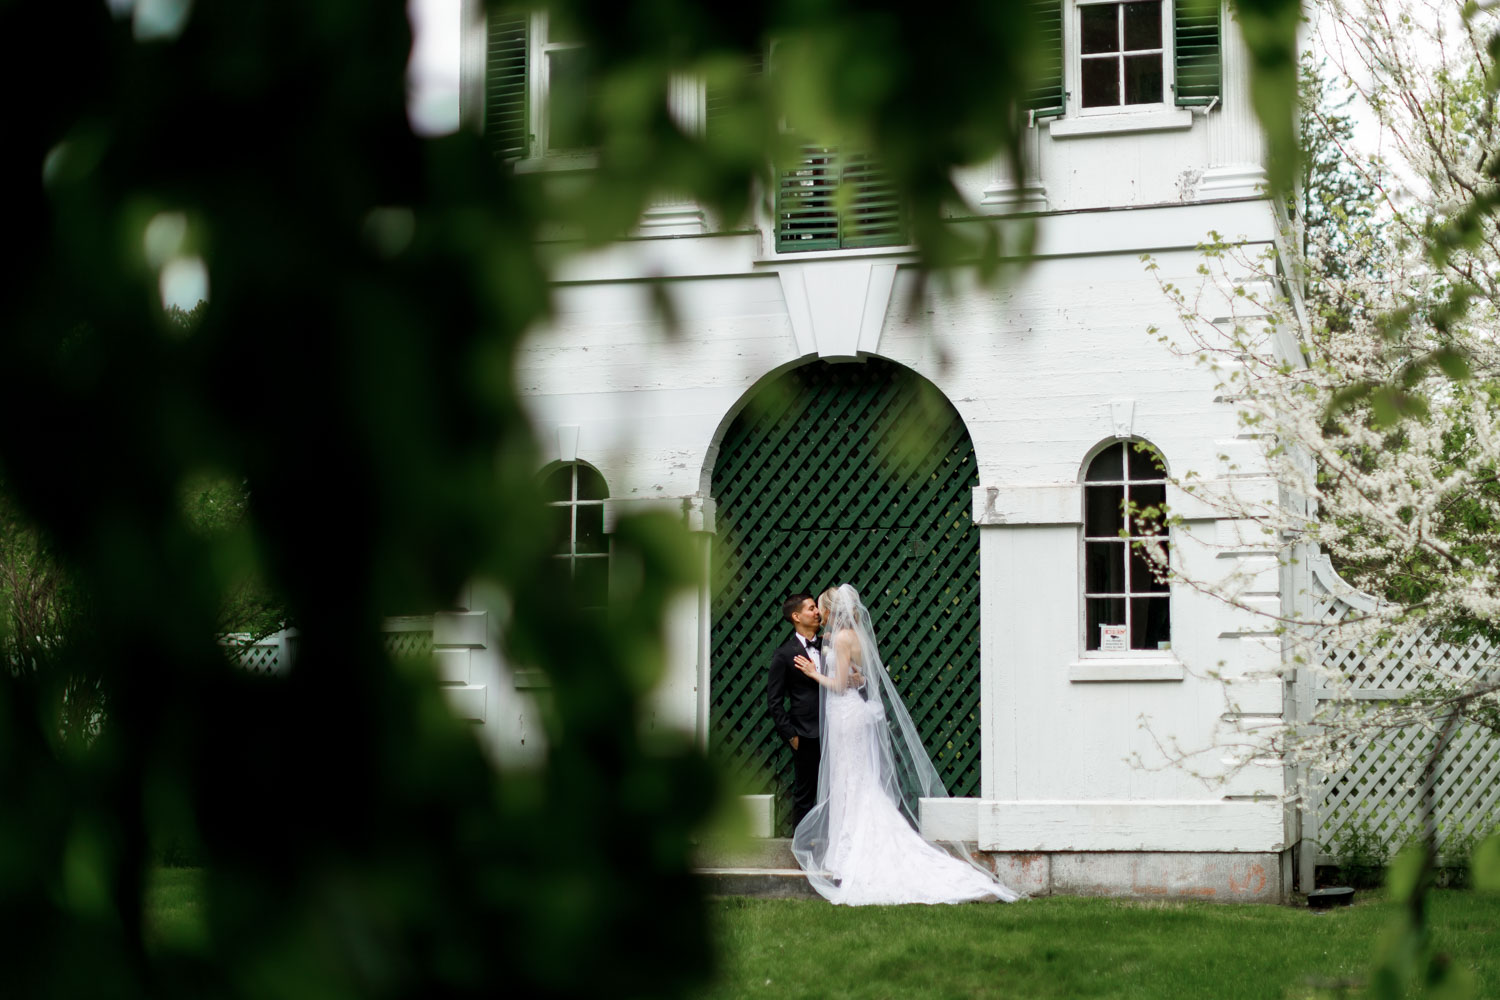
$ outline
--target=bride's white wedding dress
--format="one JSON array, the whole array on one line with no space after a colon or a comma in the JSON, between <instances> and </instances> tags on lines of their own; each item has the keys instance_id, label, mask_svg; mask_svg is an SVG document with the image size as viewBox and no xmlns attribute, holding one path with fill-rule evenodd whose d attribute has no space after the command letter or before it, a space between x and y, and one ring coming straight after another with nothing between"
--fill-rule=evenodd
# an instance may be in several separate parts
<instances>
[{"instance_id":1,"label":"bride's white wedding dress","mask_svg":"<svg viewBox=\"0 0 1500 1000\"><path fill-rule=\"evenodd\" d=\"M816 890L831 902L849 905L1014 901L1020 895L1000 884L991 873L964 859L924 839L915 828L918 799L947 795L877 654L866 611L853 588L845 585L834 592L824 619L828 621L823 675L815 678L822 687L822 755L817 803L798 826L793 839L793 851Z\"/></svg>"}]
</instances>

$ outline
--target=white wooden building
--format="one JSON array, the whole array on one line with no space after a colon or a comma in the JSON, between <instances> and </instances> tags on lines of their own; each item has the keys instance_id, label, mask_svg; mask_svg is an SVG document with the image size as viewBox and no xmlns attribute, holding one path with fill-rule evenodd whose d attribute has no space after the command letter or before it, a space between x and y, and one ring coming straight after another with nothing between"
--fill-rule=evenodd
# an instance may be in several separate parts
<instances>
[{"instance_id":1,"label":"white wooden building","mask_svg":"<svg viewBox=\"0 0 1500 1000\"><path fill-rule=\"evenodd\" d=\"M1256 445L1241 438L1233 403L1217 396L1212 376L1146 332L1175 320L1157 279L1191 282L1210 231L1254 249L1276 241L1273 207L1263 192L1263 139L1250 107L1246 61L1229 17L1189 26L1172 4L1063 0L1057 8L1063 70L1055 108L1041 108L1025 139L1035 175L1023 188L999 164L974 166L957 180L979 213L952 226L1008 225L1023 215L1039 227L1033 261L1012 280L988 288L961 275L954 290L911 311L914 257L897 224L848 231L804 225L818 184L863 183L859 162L820 150L784 179L775 215L727 232L691 203L664 203L649 210L634 237L565 264L556 286L556 321L532 335L518 362L520 383L547 452L543 476L574 524L564 553L586 585L608 564L607 530L622 511L656 504L680 513L698 537L714 580L669 617L672 657L651 724L688 730L769 792L781 763L762 717L764 669L785 629L776 607L784 593L849 581L866 593L899 683L911 685L914 709L959 797L925 811L924 826L976 842L1011 883L1027 891L1274 900L1291 887L1297 821L1283 810L1280 766L1250 767L1222 785L1165 765L1159 741L1194 749L1223 742L1238 724L1280 720L1289 694L1276 674L1282 649L1265 624L1185 588L1164 590L1130 571L1113 513L1126 490L1145 503L1160 495L1188 521L1168 538L1171 553L1202 577L1247 566L1263 572L1250 600L1276 610L1296 586L1238 525L1167 486L1134 443L1148 442L1171 472L1259 489ZM540 14L510 32L469 30L465 43L466 113L484 106L487 59L491 128L517 127L517 169L587 170L589 161L545 115L548 73L567 72ZM446 682L504 761L523 762L540 751L536 678L500 663L492 636L503 615L476 592L466 612L438 616L432 634ZM943 438L916 473L880 464L839 480L827 460L910 421L895 412L932 387L940 394L920 425ZM705 120L704 89L687 81L672 95L683 121ZM679 330L668 336L643 278L656 279L675 305ZM901 475L958 484L938 500L896 483ZM792 508L776 498L790 483L829 502ZM495 117L507 86L525 95L508 126ZM1213 79L1187 50L1209 31ZM1131 56L1096 39L1108 24L1132 45ZM1212 669L1240 678L1231 705ZM895 500L869 500L893 482Z\"/></svg>"}]
</instances>

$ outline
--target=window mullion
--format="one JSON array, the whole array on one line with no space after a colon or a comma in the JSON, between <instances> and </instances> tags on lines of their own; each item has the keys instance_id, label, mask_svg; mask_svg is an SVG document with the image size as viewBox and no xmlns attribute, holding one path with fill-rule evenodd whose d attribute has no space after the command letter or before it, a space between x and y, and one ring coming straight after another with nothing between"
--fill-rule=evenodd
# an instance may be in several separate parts
<instances>
[{"instance_id":1,"label":"window mullion","mask_svg":"<svg viewBox=\"0 0 1500 1000\"><path fill-rule=\"evenodd\" d=\"M577 549L578 483L578 466L575 462L572 467L571 487L571 500L569 508L570 516L570 536L569 541L570 563L570 573L576 563Z\"/></svg>"},{"instance_id":2,"label":"window mullion","mask_svg":"<svg viewBox=\"0 0 1500 1000\"><path fill-rule=\"evenodd\" d=\"M1128 645L1130 649L1135 649L1135 633L1133 625L1134 599L1137 591L1134 585L1132 563L1134 533L1131 514L1133 507L1131 492L1130 456L1129 447L1122 444L1122 466L1125 470L1124 499L1125 509L1123 518L1127 537L1125 544L1125 572L1126 614Z\"/></svg>"},{"instance_id":3,"label":"window mullion","mask_svg":"<svg viewBox=\"0 0 1500 1000\"><path fill-rule=\"evenodd\" d=\"M1121 3L1116 6L1117 48L1118 54L1116 58L1117 67L1118 105L1124 106L1126 102L1125 45L1124 19L1125 9L1125 4ZM1127 623L1129 613L1127 609Z\"/></svg>"},{"instance_id":4,"label":"window mullion","mask_svg":"<svg viewBox=\"0 0 1500 1000\"><path fill-rule=\"evenodd\" d=\"M1131 484L1127 465L1126 477L1123 487L1123 497L1122 522L1126 536L1125 543L1125 565L1126 569L1125 588L1127 595L1134 593L1130 576L1130 562L1132 550L1132 541L1134 534L1131 519L1132 504L1131 493ZM1128 450L1122 457L1122 462L1129 462Z\"/></svg>"}]
</instances>

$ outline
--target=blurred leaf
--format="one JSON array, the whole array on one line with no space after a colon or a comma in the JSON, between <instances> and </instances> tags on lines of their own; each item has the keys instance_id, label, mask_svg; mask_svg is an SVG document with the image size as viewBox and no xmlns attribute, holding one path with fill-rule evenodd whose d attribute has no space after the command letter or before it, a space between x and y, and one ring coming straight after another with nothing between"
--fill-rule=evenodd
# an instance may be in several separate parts
<instances>
[{"instance_id":1,"label":"blurred leaf","mask_svg":"<svg viewBox=\"0 0 1500 1000\"><path fill-rule=\"evenodd\" d=\"M1294 116L1297 105L1297 33L1302 22L1301 0L1234 0L1235 21L1240 26L1250 57L1252 104L1265 132L1268 150L1267 163L1270 185L1275 192L1290 191L1298 174L1300 155Z\"/></svg>"},{"instance_id":2,"label":"blurred leaf","mask_svg":"<svg viewBox=\"0 0 1500 1000\"><path fill-rule=\"evenodd\" d=\"M1426 401L1420 396L1403 390L1391 385L1379 385L1369 392L1369 401L1374 418L1374 424L1378 427L1391 427L1408 416L1420 416L1426 413L1428 408Z\"/></svg>"},{"instance_id":3,"label":"blurred leaf","mask_svg":"<svg viewBox=\"0 0 1500 1000\"><path fill-rule=\"evenodd\" d=\"M1390 896L1395 902L1406 903L1417 890L1423 873L1426 861L1425 848L1418 844L1409 844L1396 854L1389 867L1387 884Z\"/></svg>"},{"instance_id":4,"label":"blurred leaf","mask_svg":"<svg viewBox=\"0 0 1500 1000\"><path fill-rule=\"evenodd\" d=\"M475 134L419 140L406 120L411 34L405 6L352 3L177 4L173 31L144 43L115 4L59 0L0 5L0 31L28 52L0 69L16 101L8 120L14 260L0 310L0 370L13 376L0 400L4 495L62 582L31 654L55 662L50 679L0 677L0 920L18 931L0 938L7 988L19 996L492 996L498 983L526 996L674 996L699 987L712 961L701 893L691 874L690 835L713 811L718 782L689 740L643 733L649 693L665 662L664 619L700 571L695 543L671 514L619 523L619 586L606 614L573 604L548 542L531 418L519 392L520 346L550 314L554 268L586 244L629 235L654 197L692 198L707 212L742 219L784 118L866 143L904 195L924 272L978 256L984 243L942 220L964 209L952 172L997 157L1019 164L1023 132L1009 109L1024 90L1032 40L1023 6L972 1L943 9L804 3L745 9L671 0L646 6L557 1L547 9L588 47L575 92L604 98L572 124L600 142L596 169L529 174L499 167ZM508 602L504 655L549 677L539 712L546 748L530 766L500 768L426 673L390 655L380 631L383 616L445 608L475 579ZM155 845L182 838L203 856L206 933L191 954L141 943L142 877ZM730 129L703 139L671 117L662 95L695 66L748 63L770 37L787 40L790 89L731 72ZM1291 106L1276 47L1290 68L1296 4L1241 5L1278 181ZM275 678L233 667L218 642L228 620L255 630L284 617L300 626L295 664ZM202 268L207 301L180 317L162 299L165 270L187 256ZM71 740L67 714L109 721ZM38 90L33 65L59 67ZM985 249L986 274L1007 251Z\"/></svg>"},{"instance_id":5,"label":"blurred leaf","mask_svg":"<svg viewBox=\"0 0 1500 1000\"><path fill-rule=\"evenodd\" d=\"M1455 348L1444 348L1436 353L1435 358L1436 363L1446 376L1455 380L1463 380L1471 377L1472 371L1467 353Z\"/></svg>"},{"instance_id":6,"label":"blurred leaf","mask_svg":"<svg viewBox=\"0 0 1500 1000\"><path fill-rule=\"evenodd\" d=\"M1423 995L1430 1000L1475 1000L1478 996L1478 983L1474 974L1469 968L1453 962L1446 955L1434 956L1433 963L1430 967L1426 990Z\"/></svg>"},{"instance_id":7,"label":"blurred leaf","mask_svg":"<svg viewBox=\"0 0 1500 1000\"><path fill-rule=\"evenodd\" d=\"M1478 890L1488 892L1500 892L1500 833L1493 833L1478 844L1474 850L1471 860L1471 875L1474 887Z\"/></svg>"}]
</instances>

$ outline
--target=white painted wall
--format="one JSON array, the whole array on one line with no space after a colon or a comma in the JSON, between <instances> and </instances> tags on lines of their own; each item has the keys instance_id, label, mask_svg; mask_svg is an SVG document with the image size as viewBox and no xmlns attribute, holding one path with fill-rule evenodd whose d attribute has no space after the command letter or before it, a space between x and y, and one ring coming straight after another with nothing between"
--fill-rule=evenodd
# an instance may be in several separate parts
<instances>
[{"instance_id":1,"label":"white painted wall","mask_svg":"<svg viewBox=\"0 0 1500 1000\"><path fill-rule=\"evenodd\" d=\"M709 484L719 438L756 386L809 359L878 355L909 366L935 383L959 410L976 445L980 486L975 495L982 563L983 804L954 804L941 822L998 851L1116 849L1124 820L1144 824L1131 849L1275 852L1284 841L1278 810L1248 797L1283 790L1280 769L1261 766L1219 785L1165 764L1159 740L1197 751L1232 739L1234 726L1280 718L1279 647L1260 624L1184 587L1172 593L1173 650L1108 658L1082 651L1079 481L1086 458L1119 433L1147 438L1161 450L1172 471L1258 486L1254 450L1204 369L1164 348L1146 328L1174 324L1174 310L1139 257L1154 255L1163 281L1197 283L1198 246L1213 230L1258 250L1274 240L1271 206L1255 194L1262 144L1244 96L1242 54L1231 45L1224 105L1208 114L1169 114L1165 130L1078 134L1095 126L1069 119L1040 126L1027 137L1039 182L1018 192L999 169L979 166L958 178L973 200L996 212L1040 207L1036 259L1005 284L984 287L960 272L947 292L917 302L914 257L904 248L777 256L765 232L685 235L629 240L566 260L555 288L555 319L528 337L517 360L517 377L549 461L575 454L604 473L616 513L635 502L692 500L712 530ZM704 735L709 670L705 595L684 595L667 621L670 661L644 724ZM1275 565L1210 508L1173 495L1191 520L1172 537L1176 556L1206 576L1260 559L1251 599L1276 608L1282 597ZM485 732L503 759L526 760L538 745L534 697L490 651L474 651L470 671L494 681ZM671 298L678 328L669 331L652 308L648 276ZM1226 753L1213 750L1192 763L1211 776L1224 774ZM1236 677L1229 700L1211 670ZM954 225L1014 224L1008 220L955 220Z\"/></svg>"},{"instance_id":2,"label":"white painted wall","mask_svg":"<svg viewBox=\"0 0 1500 1000\"><path fill-rule=\"evenodd\" d=\"M1264 141L1249 102L1248 56L1226 10L1222 102L1212 110L1167 108L1159 111L1083 115L1073 106L1066 116L1037 123L1028 138L1026 158L1040 176L1021 190L1002 164L988 164L963 172L958 186L982 212L1053 211L1146 206L1250 196L1264 183ZM1077 52L1077 45L1071 37L1064 43L1065 52ZM1076 78L1069 87L1077 94Z\"/></svg>"},{"instance_id":3,"label":"white painted wall","mask_svg":"<svg viewBox=\"0 0 1500 1000\"><path fill-rule=\"evenodd\" d=\"M994 802L1060 803L1058 816L1077 815L1079 801L1163 803L1148 816L1170 815L1174 802L1227 803L1226 797L1281 792L1280 770L1261 767L1220 786L1165 765L1159 740L1199 751L1227 738L1232 720L1248 713L1280 717L1281 682L1252 676L1276 668L1280 652L1253 622L1186 588L1173 595L1174 648L1170 652L1104 658L1082 652L1079 479L1087 458L1118 432L1147 438L1160 448L1174 474L1193 470L1210 479L1230 474L1220 454L1246 455L1234 411L1198 364L1169 352L1146 328L1171 324L1173 310L1139 255L1153 253L1162 280L1192 282L1200 258L1194 247L1213 228L1264 245L1272 238L1264 200L1044 217L1038 261L1009 284L984 287L960 275L950 292L908 309L916 278L901 252L763 260L730 240L697 258L641 241L642 269L676 261L685 273L665 275L681 329L665 331L641 284L624 280L630 261L618 247L574 265L557 291L556 321L527 340L517 372L545 444L566 449L577 427L577 456L599 467L620 503L700 497L710 477L718 438L756 384L810 358L854 353L860 345L929 377L956 405L976 444L980 481L974 513L982 526L983 797ZM700 734L707 627L691 594L669 616L672 658L647 722ZM1237 526L1215 520L1211 508L1173 497L1194 519L1173 538L1176 553L1204 576L1258 556L1246 543L1220 554ZM1033 845L1000 843L1013 827L983 819L987 811L965 821L1005 850L1034 850ZM1275 566L1267 562L1256 586L1268 603L1280 600ZM1224 850L1274 850L1282 838L1277 825L1275 843L1221 837ZM1223 686L1206 674L1220 670L1247 677L1228 703ZM1198 771L1223 773L1225 754L1215 751L1192 761ZM1225 825L1198 822L1205 844ZM848 309L809 308L832 301L851 304ZM1254 465L1233 471L1248 484ZM715 244L707 237L673 242Z\"/></svg>"}]
</instances>

